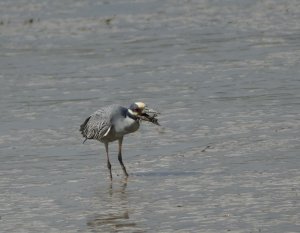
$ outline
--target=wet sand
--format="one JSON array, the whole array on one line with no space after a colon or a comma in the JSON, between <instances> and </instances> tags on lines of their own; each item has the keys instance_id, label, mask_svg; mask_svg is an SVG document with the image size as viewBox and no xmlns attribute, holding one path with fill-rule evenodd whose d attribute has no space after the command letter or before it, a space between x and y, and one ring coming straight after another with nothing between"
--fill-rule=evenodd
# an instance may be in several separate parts
<instances>
[{"instance_id":1,"label":"wet sand","mask_svg":"<svg viewBox=\"0 0 300 233\"><path fill-rule=\"evenodd\" d=\"M300 38L300 2L268 0L261 1L239 0L221 1L165 1L151 0L105 1L49 0L43 1L5 0L0 2L0 220L0 232L32 233L119 232L300 232L299 172L300 86L299 58ZM125 106L135 101L142 101L161 111L160 127L145 123L138 132L125 138L124 143L123 159L129 173L129 179L124 179L117 157L117 143L110 145L114 181L110 183L106 166L104 145L91 141L84 143L78 130L84 118L99 108L115 102Z\"/></svg>"}]
</instances>

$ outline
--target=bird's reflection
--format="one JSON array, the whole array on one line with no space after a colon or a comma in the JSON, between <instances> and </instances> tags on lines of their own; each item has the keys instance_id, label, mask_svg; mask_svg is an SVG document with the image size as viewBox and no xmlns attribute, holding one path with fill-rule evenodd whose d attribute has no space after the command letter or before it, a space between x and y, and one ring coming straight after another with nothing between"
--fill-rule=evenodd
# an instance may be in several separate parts
<instances>
[{"instance_id":1,"label":"bird's reflection","mask_svg":"<svg viewBox=\"0 0 300 233\"><path fill-rule=\"evenodd\" d=\"M127 199L127 195L126 191L128 178L126 176L121 182L121 184L116 188L117 187L113 187L113 182L110 182L109 187L109 194L111 198L115 195L119 195L120 198L122 198L122 197Z\"/></svg>"},{"instance_id":2,"label":"bird's reflection","mask_svg":"<svg viewBox=\"0 0 300 233\"><path fill-rule=\"evenodd\" d=\"M129 214L127 210L125 212L121 213L112 213L105 215L100 215L94 216L94 218L89 220L86 224L96 232L100 231L106 228L115 228L113 229L124 227L132 227L136 226L136 223L126 221L129 220Z\"/></svg>"},{"instance_id":3,"label":"bird's reflection","mask_svg":"<svg viewBox=\"0 0 300 233\"><path fill-rule=\"evenodd\" d=\"M108 196L106 197L107 203L105 203L105 209L96 214L89 218L87 222L87 226L94 232L105 232L103 231L116 232L122 230L122 228L132 228L136 229L137 224L131 221L130 221L128 201L128 193L126 192L127 184L127 178L118 183L111 182L108 186L108 193L107 191Z\"/></svg>"}]
</instances>

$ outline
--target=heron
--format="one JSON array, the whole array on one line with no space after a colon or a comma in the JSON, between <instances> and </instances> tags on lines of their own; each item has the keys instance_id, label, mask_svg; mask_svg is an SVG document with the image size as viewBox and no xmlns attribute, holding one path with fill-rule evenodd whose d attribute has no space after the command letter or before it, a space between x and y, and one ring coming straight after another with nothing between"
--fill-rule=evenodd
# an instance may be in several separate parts
<instances>
[{"instance_id":1,"label":"heron","mask_svg":"<svg viewBox=\"0 0 300 233\"><path fill-rule=\"evenodd\" d=\"M149 108L145 103L141 102L135 102L128 107L130 108L123 107L115 104L105 107L101 108L89 116L83 123L80 127L80 131L82 135L85 139L83 143L87 140L91 139L99 141L104 143L106 152L107 166L109 173L110 178L112 181L112 168L109 157L109 143L118 140L118 159L123 171L125 177L129 177L127 171L122 159L122 149L123 137L127 134L133 133L139 129L141 121L147 121L157 125L159 125L157 117L159 113L154 110Z\"/></svg>"}]
</instances>

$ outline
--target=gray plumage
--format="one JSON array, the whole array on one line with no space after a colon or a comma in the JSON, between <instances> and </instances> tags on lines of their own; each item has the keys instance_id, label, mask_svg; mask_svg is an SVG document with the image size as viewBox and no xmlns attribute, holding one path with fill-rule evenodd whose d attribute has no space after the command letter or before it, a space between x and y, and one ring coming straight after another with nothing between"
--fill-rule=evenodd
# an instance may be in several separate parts
<instances>
[{"instance_id":1,"label":"gray plumage","mask_svg":"<svg viewBox=\"0 0 300 233\"><path fill-rule=\"evenodd\" d=\"M139 120L130 118L128 114L128 109L121 106L116 105L112 105L100 109L95 112L86 119L84 123L80 126L80 130L84 138L86 138L85 141L88 139L94 139L104 143L113 141L117 140L121 138L126 134L131 133L135 131L139 128Z\"/></svg>"},{"instance_id":2,"label":"gray plumage","mask_svg":"<svg viewBox=\"0 0 300 233\"><path fill-rule=\"evenodd\" d=\"M124 173L127 178L128 174L122 160L122 144L124 135L134 132L139 129L140 123L141 120L148 121L153 123L159 125L156 118L147 114L147 111L153 113L151 109L146 108L145 104L141 102L138 102L133 104L128 108L116 105L113 105L99 109L87 118L80 127L80 131L84 138L85 138L84 142L89 139L97 140L105 144L106 153L107 159L107 166L110 173L110 177L112 180L111 164L109 160L108 148L108 144L113 141L118 140L119 146L118 159L120 163Z\"/></svg>"}]
</instances>

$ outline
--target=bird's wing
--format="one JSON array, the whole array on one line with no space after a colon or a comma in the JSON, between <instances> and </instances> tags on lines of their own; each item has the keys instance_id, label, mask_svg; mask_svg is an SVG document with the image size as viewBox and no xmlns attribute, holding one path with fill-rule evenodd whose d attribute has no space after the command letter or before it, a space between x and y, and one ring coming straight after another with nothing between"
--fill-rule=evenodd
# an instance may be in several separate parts
<instances>
[{"instance_id":1,"label":"bird's wing","mask_svg":"<svg viewBox=\"0 0 300 233\"><path fill-rule=\"evenodd\" d=\"M81 125L80 130L83 136L87 139L95 139L100 140L105 136L106 136L111 128L112 124L112 118L111 114L114 107L115 106L109 106L111 107L106 107L98 110L85 120L85 122Z\"/></svg>"}]
</instances>

